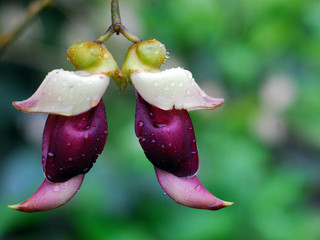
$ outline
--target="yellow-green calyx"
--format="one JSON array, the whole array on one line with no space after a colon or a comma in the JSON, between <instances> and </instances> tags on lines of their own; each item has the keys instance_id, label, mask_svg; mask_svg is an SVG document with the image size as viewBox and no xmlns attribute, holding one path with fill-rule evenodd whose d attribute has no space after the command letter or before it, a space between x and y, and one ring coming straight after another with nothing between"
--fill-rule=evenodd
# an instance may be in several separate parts
<instances>
[{"instance_id":1,"label":"yellow-green calyx","mask_svg":"<svg viewBox=\"0 0 320 240\"><path fill-rule=\"evenodd\" d=\"M70 46L68 50L68 58L71 63L79 70L84 70L93 74L99 74L97 73L105 74L114 77L119 70L116 62L110 53L104 45L95 42L89 41L82 42L76 43Z\"/></svg>"},{"instance_id":2,"label":"yellow-green calyx","mask_svg":"<svg viewBox=\"0 0 320 240\"><path fill-rule=\"evenodd\" d=\"M144 41L134 44L129 48L124 64L122 68L122 75L129 79L130 74L137 71L141 70L148 71L160 71L160 65L166 60L167 54L166 50L165 45L154 39L155 40L150 40Z\"/></svg>"}]
</instances>

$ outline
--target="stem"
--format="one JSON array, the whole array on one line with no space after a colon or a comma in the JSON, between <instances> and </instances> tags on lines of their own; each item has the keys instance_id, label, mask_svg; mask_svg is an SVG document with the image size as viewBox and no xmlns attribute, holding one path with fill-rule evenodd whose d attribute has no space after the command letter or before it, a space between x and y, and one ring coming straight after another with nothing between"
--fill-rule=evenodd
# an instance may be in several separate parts
<instances>
[{"instance_id":1,"label":"stem","mask_svg":"<svg viewBox=\"0 0 320 240\"><path fill-rule=\"evenodd\" d=\"M50 6L54 3L54 0L40 0L36 2L33 2L29 5L27 14L21 23L12 31L1 36L0 37L0 56L1 56L9 45L14 41L35 18L37 16L47 7Z\"/></svg>"},{"instance_id":2,"label":"stem","mask_svg":"<svg viewBox=\"0 0 320 240\"><path fill-rule=\"evenodd\" d=\"M96 39L94 42L100 43L100 44L108 40L113 34L114 32L115 34L115 31L113 27L113 25L111 25L105 33L106 34L104 34Z\"/></svg>"},{"instance_id":3,"label":"stem","mask_svg":"<svg viewBox=\"0 0 320 240\"><path fill-rule=\"evenodd\" d=\"M118 36L120 33L130 41L136 43L141 41L142 40L130 33L127 29L121 22L120 12L119 7L119 1L117 0L110 0L111 6L111 14L112 24L104 34L96 39L95 42L100 43L107 41L115 32Z\"/></svg>"},{"instance_id":4,"label":"stem","mask_svg":"<svg viewBox=\"0 0 320 240\"><path fill-rule=\"evenodd\" d=\"M119 4L118 0L111 0L111 8L112 20L112 24L113 28L117 34L118 36L121 28L121 19L120 15Z\"/></svg>"},{"instance_id":5,"label":"stem","mask_svg":"<svg viewBox=\"0 0 320 240\"><path fill-rule=\"evenodd\" d=\"M136 43L141 42L141 39L140 39L134 35L130 33L124 25L123 24L120 30L120 33L130 41Z\"/></svg>"}]
</instances>

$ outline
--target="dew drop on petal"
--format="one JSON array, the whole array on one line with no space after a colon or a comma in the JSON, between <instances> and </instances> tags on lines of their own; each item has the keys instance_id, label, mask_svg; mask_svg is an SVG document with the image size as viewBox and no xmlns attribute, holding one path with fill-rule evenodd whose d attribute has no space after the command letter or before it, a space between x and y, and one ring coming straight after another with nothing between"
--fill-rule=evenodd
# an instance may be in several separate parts
<instances>
[{"instance_id":1,"label":"dew drop on petal","mask_svg":"<svg viewBox=\"0 0 320 240\"><path fill-rule=\"evenodd\" d=\"M201 185L197 185L195 188L196 191L199 192L200 192L201 188Z\"/></svg>"},{"instance_id":2,"label":"dew drop on petal","mask_svg":"<svg viewBox=\"0 0 320 240\"><path fill-rule=\"evenodd\" d=\"M58 186L54 186L53 190L54 192L58 192L60 189L60 187Z\"/></svg>"},{"instance_id":3,"label":"dew drop on petal","mask_svg":"<svg viewBox=\"0 0 320 240\"><path fill-rule=\"evenodd\" d=\"M48 163L52 163L54 159L54 154L50 152L47 154L47 161Z\"/></svg>"},{"instance_id":4,"label":"dew drop on petal","mask_svg":"<svg viewBox=\"0 0 320 240\"><path fill-rule=\"evenodd\" d=\"M138 132L141 132L143 129L144 125L143 121L139 121L137 124L137 128Z\"/></svg>"},{"instance_id":5,"label":"dew drop on petal","mask_svg":"<svg viewBox=\"0 0 320 240\"><path fill-rule=\"evenodd\" d=\"M142 137L140 139L139 137L139 142L142 147L145 145L146 139Z\"/></svg>"}]
</instances>

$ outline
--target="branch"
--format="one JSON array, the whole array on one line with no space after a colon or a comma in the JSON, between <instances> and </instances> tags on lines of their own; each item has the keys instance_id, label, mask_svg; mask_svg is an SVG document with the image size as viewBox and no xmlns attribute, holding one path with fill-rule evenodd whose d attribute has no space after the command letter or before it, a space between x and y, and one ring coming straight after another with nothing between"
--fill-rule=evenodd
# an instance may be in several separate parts
<instances>
[{"instance_id":1,"label":"branch","mask_svg":"<svg viewBox=\"0 0 320 240\"><path fill-rule=\"evenodd\" d=\"M0 56L1 56L9 45L14 41L35 18L37 16L47 7L52 5L54 1L55 0L39 0L39 1L31 3L28 8L28 11L25 17L17 27L12 31L8 33L3 34L0 38Z\"/></svg>"}]
</instances>

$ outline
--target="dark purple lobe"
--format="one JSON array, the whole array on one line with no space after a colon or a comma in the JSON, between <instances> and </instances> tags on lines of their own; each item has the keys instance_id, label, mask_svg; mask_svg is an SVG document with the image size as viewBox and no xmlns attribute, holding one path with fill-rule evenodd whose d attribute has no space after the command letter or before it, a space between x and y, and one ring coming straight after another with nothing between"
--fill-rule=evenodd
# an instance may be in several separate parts
<instances>
[{"instance_id":1,"label":"dark purple lobe","mask_svg":"<svg viewBox=\"0 0 320 240\"><path fill-rule=\"evenodd\" d=\"M137 99L135 119L135 132L144 151L146 156L151 162L156 167L180 177L193 177L197 172L199 167L199 163L197 147L193 126L189 115L186 110L176 110L176 109L165 111L153 106L149 104L137 93Z\"/></svg>"},{"instance_id":2,"label":"dark purple lobe","mask_svg":"<svg viewBox=\"0 0 320 240\"><path fill-rule=\"evenodd\" d=\"M97 106L82 114L70 117L50 114L48 117L44 130L42 148L42 158L43 170L47 179L51 182L64 182L77 175L87 173L92 167L99 155L103 151L108 133L107 122L104 104L103 105L102 99Z\"/></svg>"}]
</instances>

